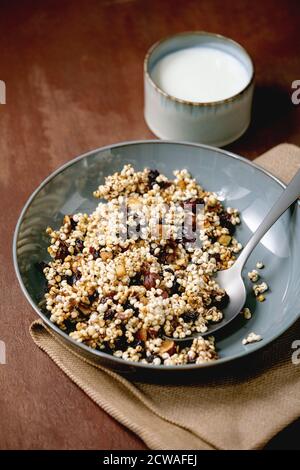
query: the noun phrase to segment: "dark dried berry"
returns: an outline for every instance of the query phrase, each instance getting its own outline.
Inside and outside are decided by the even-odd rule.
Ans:
[[[129,345],[134,348],[135,348],[139,346],[143,346],[144,344],[144,342],[138,339],[136,339]]]
[[[165,290],[163,290],[161,295],[163,299],[165,299],[169,298],[169,295],[167,291]]]
[[[139,313],[139,309],[135,307],[127,300],[125,304],[124,303],[123,308],[124,310],[131,309],[133,310],[135,316],[136,314],[136,317]]]
[[[157,183],[161,189],[166,189],[171,186],[172,183],[168,181],[161,181]]]
[[[75,252],[76,254],[81,253],[84,247],[84,244],[82,240],[80,239],[76,239],[75,242]]]
[[[170,295],[179,294],[180,294],[181,289],[181,285],[177,282],[176,277],[173,282],[173,284],[170,290]]]
[[[161,278],[160,277],[159,274],[155,273],[147,272],[144,275],[144,280],[143,284],[146,289],[149,290],[156,287],[156,281]]]
[[[150,354],[149,356],[146,356],[146,361],[149,363],[153,363],[153,362],[155,358],[155,356]]]
[[[95,248],[91,246],[89,249],[89,253],[92,255],[94,260],[95,260],[100,257],[99,251],[95,249]]]
[[[123,335],[119,337],[118,338],[115,342],[115,350],[119,350],[124,351],[129,347],[129,345],[127,341],[127,339],[125,335],[125,331],[123,329]]]
[[[58,259],[64,261],[65,258],[69,255],[68,246],[64,241],[61,241],[58,249],[56,253],[55,259]]]
[[[148,175],[148,180],[150,188],[153,188],[154,185],[157,184],[156,178],[160,175],[159,171],[155,169],[150,169]]]
[[[230,299],[227,293],[225,293],[224,297],[223,295],[220,301],[217,301],[215,298],[212,305],[216,307],[220,310],[221,310],[227,307],[228,304]]]
[[[99,295],[98,291],[96,289],[93,294],[89,295],[88,300],[89,298],[90,303],[91,303],[98,299]]]
[[[171,264],[175,262],[176,258],[176,253],[178,242],[172,239],[167,242],[167,243],[163,249],[162,247],[158,256],[158,259],[161,264]]]
[[[143,280],[142,275],[138,273],[139,274],[137,274],[133,277],[130,279],[130,283],[128,284],[131,286],[139,286],[143,284]]]
[[[101,304],[105,304],[109,299],[113,299],[113,298],[115,294],[116,293],[112,292],[110,293],[105,296],[101,298],[100,302]]]
[[[62,280],[66,280],[68,285],[72,286],[79,278],[80,280],[81,274],[78,270],[76,273],[70,276],[62,276]]]
[[[159,333],[159,331],[157,331],[157,330],[153,328],[149,328],[148,333],[149,337],[152,339],[154,339],[158,337]]]
[[[74,220],[72,216],[69,216],[70,218],[71,229],[74,230],[75,230],[77,226],[77,222]]]
[[[219,216],[221,226],[228,229],[230,235],[234,235],[233,234],[235,230],[235,226],[232,223],[230,214],[226,213],[227,212],[222,212]]]
[[[198,312],[191,311],[189,312],[184,313],[181,317],[184,321],[186,323],[194,322],[198,318],[199,314]]]
[[[75,328],[76,323],[73,319],[73,321],[69,319],[66,319],[64,322],[65,329],[64,331],[68,334],[74,331],[74,326]]]
[[[216,262],[220,262],[221,260],[220,254],[218,253],[214,253],[213,256],[216,260]]]
[[[174,272],[171,268],[167,268],[163,270],[166,272],[168,272],[174,274]]]
[[[104,314],[104,320],[111,320],[113,319],[115,315],[115,311],[111,310],[113,309],[108,309]]]

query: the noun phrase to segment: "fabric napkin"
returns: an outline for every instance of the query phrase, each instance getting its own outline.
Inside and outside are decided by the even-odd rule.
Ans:
[[[155,384],[130,381],[116,373],[83,358],[70,349],[40,320],[32,324],[30,330],[34,342],[96,403],[117,420],[139,436],[150,449],[160,450],[233,449],[260,449],[278,432],[300,416],[300,366],[292,363],[292,342],[296,339],[300,339],[300,321],[270,345],[244,359],[206,371],[195,372],[193,383],[169,384]],[[265,168],[287,183],[300,166],[300,148],[290,144],[281,144],[257,158],[255,162]]]

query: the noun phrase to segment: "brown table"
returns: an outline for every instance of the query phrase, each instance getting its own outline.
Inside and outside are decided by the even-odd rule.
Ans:
[[[0,186],[2,207],[1,216],[0,281],[2,300],[0,306],[0,339],[7,343],[7,365],[0,365],[0,448],[121,449],[144,449],[144,444],[95,405],[32,343],[28,331],[29,324],[36,316],[21,293],[14,274],[11,257],[11,240],[17,217],[28,196],[50,172],[73,157],[96,147],[119,141],[153,138],[143,119],[143,96],[142,63],[147,48],[158,39],[179,31],[199,29],[221,33],[241,42],[249,51],[256,63],[257,81],[253,122],[247,134],[228,148],[250,158],[283,141],[300,144],[300,106],[291,104],[291,82],[300,78],[300,45],[299,36],[300,2],[284,0],[265,1],[191,0],[102,0],[62,0],[24,1],[0,0],[0,79],[7,83],[7,104],[0,106]],[[274,448],[295,444],[300,425],[296,424],[272,442]]]

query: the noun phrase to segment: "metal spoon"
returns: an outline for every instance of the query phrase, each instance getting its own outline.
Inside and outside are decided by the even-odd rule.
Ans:
[[[224,317],[220,322],[208,325],[208,330],[204,333],[196,333],[183,339],[169,338],[176,342],[186,341],[195,337],[211,335],[227,325],[239,314],[244,306],[246,298],[246,290],[242,275],[242,270],[250,254],[266,233],[286,210],[295,202],[300,195],[300,168],[298,171],[259,226],[250,239],[240,254],[237,260],[232,267],[226,270],[220,271],[216,274],[216,280],[220,287],[226,290],[229,297],[229,304],[223,311]]]

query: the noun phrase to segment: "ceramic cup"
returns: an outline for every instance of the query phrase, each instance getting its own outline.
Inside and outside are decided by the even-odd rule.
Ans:
[[[234,41],[220,35],[199,31],[201,32],[187,32],[178,34],[158,42],[152,46],[146,55],[144,63],[144,114],[147,125],[154,134],[161,139],[197,142],[221,147],[239,138],[246,130],[250,124],[253,92],[254,86],[254,65],[249,55],[243,47]],[[151,73],[157,62],[170,53],[183,49],[201,45],[216,48],[232,55],[242,63],[246,69],[249,79],[248,83],[240,92],[226,99],[212,102],[201,103],[182,100],[170,95],[161,89],[154,81]]]

